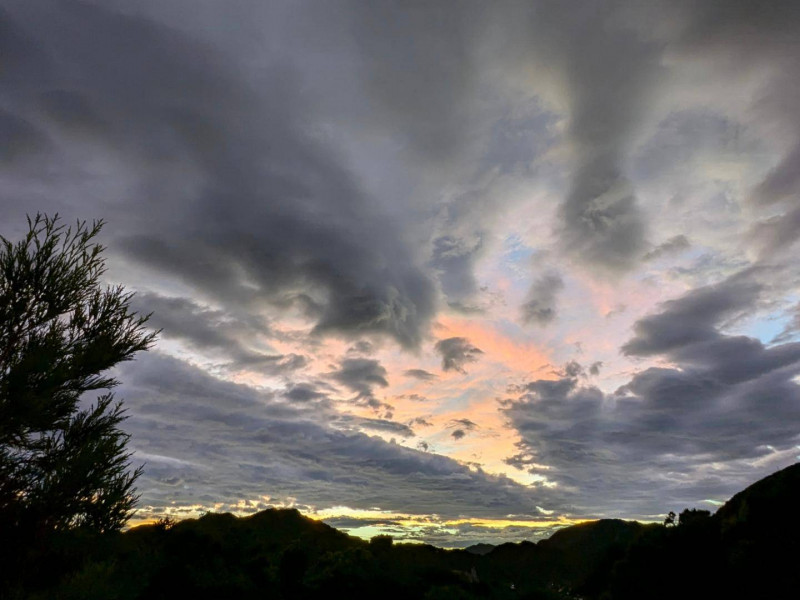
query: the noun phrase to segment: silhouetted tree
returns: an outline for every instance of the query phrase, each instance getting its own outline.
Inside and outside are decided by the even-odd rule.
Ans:
[[[682,526],[698,523],[710,518],[711,514],[709,510],[695,509],[689,509],[687,508],[682,511],[679,516],[678,524]]]
[[[24,531],[28,535],[79,526],[98,531],[118,530],[128,519],[136,498],[133,485],[140,471],[129,471],[128,435],[119,428],[125,412],[109,390],[119,383],[105,371],[153,344],[156,334],[145,332],[147,318],[132,313],[128,304],[132,295],[119,286],[105,288],[99,281],[105,270],[101,245],[94,240],[104,224],[98,220],[90,226],[80,221],[71,229],[59,224],[58,217],[37,216],[28,220],[29,233],[15,244],[0,235],[0,531]],[[85,393],[104,391],[90,407],[81,402]]]
[[[381,534],[372,537],[369,542],[370,548],[375,554],[385,553],[392,547],[393,543],[393,538],[389,535]]]
[[[664,525],[667,526],[674,526],[675,524],[676,515],[674,511],[670,511],[664,521]]]

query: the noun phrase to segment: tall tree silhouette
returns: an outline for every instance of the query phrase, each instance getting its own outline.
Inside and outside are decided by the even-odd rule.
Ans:
[[[106,288],[99,281],[105,270],[101,244],[95,242],[104,222],[79,222],[72,228],[59,224],[59,218],[40,215],[28,220],[29,233],[15,244],[0,235],[0,530],[35,534],[78,526],[98,531],[118,530],[128,519],[136,499],[133,485],[141,470],[129,470],[130,453],[125,450],[128,437],[119,427],[125,412],[109,390],[119,383],[106,373],[109,368],[152,346],[156,335],[145,330],[146,317],[133,314],[128,306],[132,295],[119,286]],[[91,407],[85,401],[85,394],[101,391]]]

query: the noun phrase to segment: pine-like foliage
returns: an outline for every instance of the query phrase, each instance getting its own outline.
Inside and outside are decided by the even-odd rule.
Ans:
[[[105,269],[101,254],[104,248],[95,239],[104,223],[78,222],[72,229],[59,224],[58,216],[28,218],[29,232],[16,244],[0,236],[0,530],[26,531],[34,535],[65,528],[84,527],[99,531],[117,530],[129,519],[136,497],[133,484],[141,471],[129,469],[128,435],[119,428],[125,412],[109,390],[119,383],[107,370],[153,344],[156,334],[146,332],[147,316],[138,316],[129,309],[131,295],[120,286],[107,288],[99,283]],[[87,403],[88,394],[101,391],[91,407]]]

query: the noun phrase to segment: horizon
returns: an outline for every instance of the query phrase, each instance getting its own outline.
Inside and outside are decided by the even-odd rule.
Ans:
[[[25,215],[58,213],[65,224],[102,218],[108,282],[135,293],[132,306],[162,332],[156,347],[115,368],[134,467],[144,464],[137,512],[129,525],[166,516],[179,519],[212,511],[247,515],[269,507],[295,508],[346,532],[449,547],[543,539],[562,526],[602,518],[662,522],[669,510],[715,509],[749,484],[800,460],[800,204],[800,4],[738,2],[438,2],[427,4],[292,1],[10,0],[0,4],[0,187],[0,234],[14,242],[27,231]]]
[[[199,519],[209,515],[232,515],[238,518],[247,518],[268,510],[285,511],[294,511],[302,517],[318,521],[354,537],[369,541],[376,536],[389,535],[397,543],[427,544],[444,549],[464,549],[484,545],[496,546],[508,543],[518,543],[525,541],[536,543],[550,537],[557,532],[569,527],[595,523],[601,520],[607,520],[633,522],[643,525],[667,525],[666,517],[648,520],[636,519],[620,519],[616,517],[556,522],[520,523],[521,527],[540,531],[528,537],[510,536],[508,540],[498,534],[492,542],[481,541],[477,538],[465,544],[465,540],[458,538],[445,540],[445,545],[430,544],[421,538],[401,537],[396,540],[391,536],[393,522],[379,523],[375,526],[360,526],[355,529],[348,527],[348,523],[337,511],[338,506],[325,512],[336,516],[327,516],[323,514],[305,514],[294,507],[276,506],[268,506],[255,513],[219,512],[211,511],[191,516],[185,516],[179,520],[173,520],[173,525],[185,520],[190,521]],[[751,482],[743,489],[737,490],[727,501],[703,510],[712,516],[728,502],[764,479],[786,470],[787,466],[768,474],[760,480]],[[163,517],[144,519],[137,519],[135,515],[125,527],[125,531],[141,526],[149,526],[157,524]],[[672,523],[677,524],[676,520],[680,511],[671,511]],[[489,528],[497,528],[496,520],[489,523]],[[693,511],[697,509],[687,507],[682,510]],[[447,526],[447,523],[439,523],[438,527]],[[800,465],[800,461],[789,466]],[[404,536],[408,533],[403,531],[400,535]],[[336,526],[342,521],[343,526]]]

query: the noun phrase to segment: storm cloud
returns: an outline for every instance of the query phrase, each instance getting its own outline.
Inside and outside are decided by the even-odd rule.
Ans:
[[[315,331],[343,334],[378,333],[390,336],[405,346],[416,346],[436,306],[430,278],[415,264],[414,253],[365,192],[324,144],[308,134],[298,83],[284,69],[266,67],[262,91],[232,77],[237,69],[211,47],[146,18],[127,16],[96,5],[73,2],[46,2],[18,7],[8,20],[22,34],[10,40],[11,70],[24,67],[26,43],[36,48],[42,67],[17,84],[14,95],[5,99],[12,109],[1,121],[17,141],[15,152],[27,151],[37,137],[25,117],[39,102],[52,102],[51,92],[62,89],[74,98],[82,98],[108,127],[83,131],[95,145],[137,169],[136,195],[138,216],[118,238],[126,257],[182,281],[218,301],[248,307],[265,300],[277,307],[297,307],[315,322]],[[64,136],[59,121],[38,119],[46,129]],[[58,60],[75,66],[69,75],[55,67]],[[87,29],[103,34],[82,36]]]

